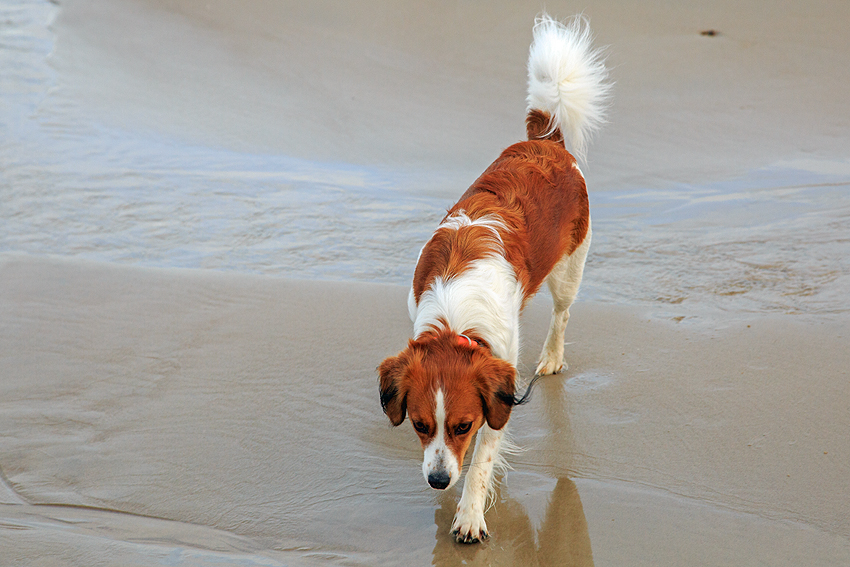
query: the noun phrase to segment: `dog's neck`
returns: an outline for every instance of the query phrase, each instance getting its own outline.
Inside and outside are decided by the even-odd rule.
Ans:
[[[519,316],[524,296],[523,291],[515,276],[512,266],[501,256],[494,255],[474,262],[473,266],[455,278],[445,281],[441,278],[435,278],[421,295],[417,303],[412,289],[409,298],[409,312],[414,325],[414,339],[430,330],[446,328],[459,334],[472,330],[490,345],[493,355],[516,366],[518,355]]]

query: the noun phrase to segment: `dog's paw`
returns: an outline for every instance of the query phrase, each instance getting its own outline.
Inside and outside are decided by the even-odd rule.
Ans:
[[[536,370],[536,375],[542,376],[560,373],[566,370],[568,365],[564,361],[564,346],[562,342],[548,340],[541,353],[539,359],[539,363]]]
[[[489,535],[484,518],[482,513],[469,512],[465,513],[459,511],[455,517],[452,526],[451,533],[455,538],[456,542],[461,543],[475,543],[488,539]]]
[[[561,373],[567,370],[568,365],[562,358],[546,357],[541,360],[536,369],[536,375],[540,375],[542,376]]]

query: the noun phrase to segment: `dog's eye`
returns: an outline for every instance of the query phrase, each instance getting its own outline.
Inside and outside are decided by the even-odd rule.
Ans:
[[[428,425],[420,421],[414,421],[413,424],[414,429],[418,432],[424,434],[428,434],[429,430]]]
[[[458,425],[455,429],[455,435],[459,436],[467,433],[470,431],[472,423],[470,422],[466,422]]]

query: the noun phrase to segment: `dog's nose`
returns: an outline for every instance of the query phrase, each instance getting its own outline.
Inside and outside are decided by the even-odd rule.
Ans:
[[[448,473],[441,471],[439,472],[433,472],[428,475],[428,482],[431,487],[435,489],[444,489],[448,486],[450,481],[450,477]]]

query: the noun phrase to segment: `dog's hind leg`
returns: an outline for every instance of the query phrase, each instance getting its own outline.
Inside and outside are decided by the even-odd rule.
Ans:
[[[591,237],[591,231],[588,225],[588,231],[582,243],[571,255],[564,256],[553,269],[547,278],[547,284],[553,298],[554,306],[549,331],[540,356],[536,374],[541,375],[554,374],[566,369],[568,365],[564,361],[564,334],[570,316],[569,309],[577,295],[582,278],[585,261],[588,253]]]

